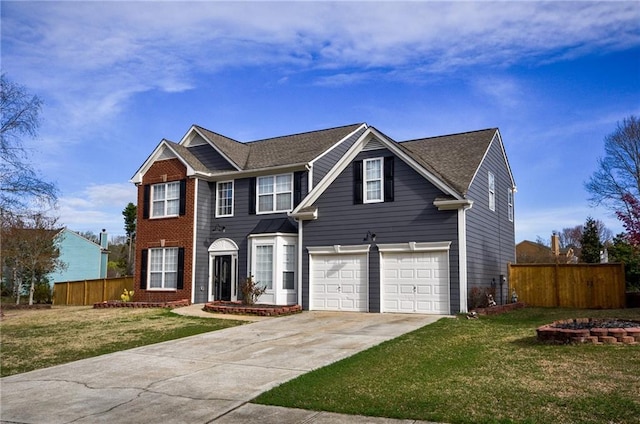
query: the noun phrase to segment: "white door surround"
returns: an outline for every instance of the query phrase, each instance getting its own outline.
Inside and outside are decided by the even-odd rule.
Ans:
[[[231,256],[231,300],[234,301],[238,299],[238,246],[234,241],[228,238],[219,238],[212,243],[208,248],[209,256],[209,284],[208,301],[219,300],[215,298],[215,258],[219,256]]]

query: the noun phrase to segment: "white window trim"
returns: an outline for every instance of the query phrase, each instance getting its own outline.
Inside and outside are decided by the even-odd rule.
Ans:
[[[297,264],[299,259],[297,257],[298,247],[298,239],[297,234],[279,233],[271,233],[269,234],[263,234],[249,235],[248,252],[249,256],[248,263],[248,275],[253,275],[255,278],[256,262],[256,246],[269,245],[273,246],[272,288],[266,290],[265,294],[273,296],[274,303],[281,304],[286,300],[287,294],[295,293],[297,289],[297,284],[294,284],[294,289],[284,289],[283,281],[284,261],[284,245],[294,245],[294,252],[296,256],[293,270],[294,274],[294,282],[297,281],[299,272]]]
[[[215,216],[216,218],[223,217],[234,217],[234,205],[235,189],[233,180],[229,180],[227,181],[222,181],[216,182],[216,195]],[[219,188],[220,184],[226,184],[231,183],[231,214],[219,214],[220,208],[220,203],[221,199],[219,193]]]
[[[508,191],[507,201],[508,205],[507,204],[508,212],[508,218],[510,222],[514,222],[514,193],[512,188],[509,188]]]
[[[149,249],[148,257],[147,272],[147,291],[177,291],[178,273],[178,252],[176,255],[176,287],[166,287],[165,284],[166,264],[166,251],[173,249],[179,252],[179,248],[175,247],[163,247],[161,248],[153,248]],[[152,261],[153,251],[162,251],[162,271],[153,271],[153,273],[162,272],[162,283],[161,287],[151,287],[151,280],[152,268],[151,263]]]
[[[491,172],[489,170],[488,175],[488,194],[489,208],[491,211],[495,211],[496,198],[495,183],[495,175]]]
[[[178,207],[178,212],[174,214],[167,214],[167,206],[168,200],[176,200],[175,198],[167,199],[166,195],[167,191],[166,186],[173,184],[178,184],[178,195],[177,199],[180,204],[180,181],[169,181],[171,182],[161,183],[151,185],[150,197],[149,204],[150,202],[149,209],[150,207],[149,216],[152,219],[157,219],[162,218],[175,217],[179,216],[179,205]],[[164,186],[165,188],[165,196],[163,200],[164,204],[164,210],[162,215],[155,215],[154,204],[154,193],[157,187]]]
[[[379,203],[384,202],[384,157],[378,157],[376,158],[363,159],[362,173],[363,189],[363,195],[362,199],[364,204],[373,203]],[[367,179],[367,162],[374,162],[376,161],[380,162],[380,179],[370,180]],[[368,199],[367,192],[367,182],[372,181],[380,181],[380,199]]]
[[[287,212],[293,210],[294,184],[294,177],[293,173],[284,173],[286,174],[281,174],[264,176],[256,178],[256,183],[255,191],[256,195],[255,204],[256,214],[260,215],[263,214],[267,214]],[[266,211],[260,211],[259,200],[261,195],[259,192],[259,182],[261,178],[273,178],[273,191],[271,194],[273,203],[273,209]],[[276,189],[276,181],[278,176],[290,176],[291,185],[289,191],[285,191],[279,192]],[[282,194],[284,193],[290,193],[290,203],[288,208],[284,209],[277,209],[277,194]],[[267,194],[262,194],[263,197]]]

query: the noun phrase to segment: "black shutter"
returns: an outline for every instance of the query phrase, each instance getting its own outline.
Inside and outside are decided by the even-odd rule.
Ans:
[[[305,171],[298,171],[294,173],[294,208],[301,202],[302,198],[302,179],[304,172]]]
[[[384,202],[394,202],[394,156],[384,157]]]
[[[256,214],[256,179],[257,178],[253,177],[249,179],[249,208],[248,213],[254,215]]]
[[[354,204],[363,204],[363,161],[353,161],[353,192]]]
[[[151,186],[149,185],[144,185],[143,188],[143,219],[148,219],[150,215],[150,190]]]
[[[141,252],[141,264],[140,285],[140,289],[145,290],[147,287],[147,272],[148,254],[148,250],[144,248]]]
[[[180,198],[179,211],[179,215],[185,215],[186,211],[186,180],[181,180],[180,183]]]
[[[177,281],[177,289],[180,289],[179,290],[184,288],[184,257],[185,249],[183,248],[179,248],[178,253],[178,258]]]

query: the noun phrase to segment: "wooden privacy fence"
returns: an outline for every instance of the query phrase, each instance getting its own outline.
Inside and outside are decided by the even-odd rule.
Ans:
[[[53,301],[53,305],[91,305],[95,303],[110,300],[120,300],[120,296],[124,289],[132,290],[134,286],[134,281],[132,276],[126,277],[75,281],[71,282],[58,282],[54,284]]]
[[[609,263],[607,264],[509,264],[509,277],[510,287],[516,291],[519,300],[531,306],[550,307],[585,308],[625,308],[625,278],[624,265],[619,263]]]

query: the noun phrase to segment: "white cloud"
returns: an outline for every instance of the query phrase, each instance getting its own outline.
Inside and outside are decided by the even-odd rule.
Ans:
[[[121,212],[129,202],[136,203],[136,187],[132,184],[124,183],[122,184],[91,184],[83,191],[60,197],[58,204],[59,223],[75,231],[90,231],[97,232],[103,228],[107,229],[111,235],[124,234],[124,219]]]

